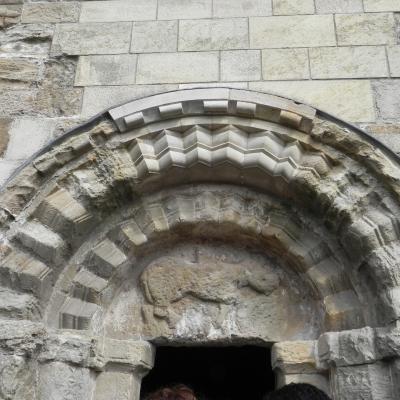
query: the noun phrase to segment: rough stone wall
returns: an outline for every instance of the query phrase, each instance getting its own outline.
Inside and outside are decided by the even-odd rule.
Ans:
[[[400,103],[400,0],[130,0],[25,2],[21,0],[0,0],[0,182],[4,182],[14,169],[51,139],[73,126],[110,106],[138,97],[172,89],[208,85],[223,85],[271,92],[304,101],[351,122],[360,124],[400,154]]]

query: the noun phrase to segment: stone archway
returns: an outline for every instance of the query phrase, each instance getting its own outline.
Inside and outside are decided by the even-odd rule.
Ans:
[[[61,138],[32,159],[5,186],[0,194],[2,240],[0,270],[2,289],[1,313],[5,318],[1,334],[3,356],[0,390],[6,398],[31,399],[33,390],[39,398],[138,399],[141,377],[151,367],[155,353],[150,343],[189,343],[230,342],[273,345],[271,358],[280,384],[292,381],[308,381],[330,390],[335,399],[395,399],[400,389],[399,293],[400,171],[398,157],[358,129],[304,105],[270,95],[235,89],[195,89],[167,93],[142,99],[111,109]]]

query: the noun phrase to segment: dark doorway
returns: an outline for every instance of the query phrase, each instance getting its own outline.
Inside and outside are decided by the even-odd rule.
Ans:
[[[264,347],[248,346],[241,347],[157,347],[155,365],[142,382],[141,396],[142,400],[148,394],[162,387],[180,383],[190,386],[199,396],[199,400],[261,400],[264,394],[274,389],[274,378],[270,362],[270,350]]]

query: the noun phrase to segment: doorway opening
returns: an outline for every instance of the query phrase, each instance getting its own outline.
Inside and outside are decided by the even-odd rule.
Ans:
[[[199,400],[241,400],[246,399],[261,400],[266,393],[274,389],[275,382],[270,360],[270,349],[256,346],[245,346],[241,347],[157,347],[154,367],[142,381],[141,394],[141,399],[145,398],[148,394],[162,387],[178,384],[184,384],[192,388],[198,396]]]

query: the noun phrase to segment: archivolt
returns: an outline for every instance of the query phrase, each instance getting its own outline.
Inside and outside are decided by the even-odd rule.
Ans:
[[[326,309],[326,329],[338,330],[356,326],[386,324],[398,318],[400,311],[395,299],[399,289],[399,216],[400,172],[398,159],[388,150],[372,141],[356,129],[327,117],[309,107],[267,95],[229,89],[201,89],[169,93],[135,101],[114,109],[66,135],[26,164],[1,191],[3,247],[0,270],[2,283],[9,299],[18,299],[23,317],[42,318],[47,309],[48,324],[71,328],[87,328],[93,315],[106,305],[101,295],[117,269],[166,232],[179,232],[179,226],[190,225],[199,233],[204,223],[213,224],[216,233],[226,237],[225,225],[235,226],[240,235],[273,253],[304,276]],[[177,187],[188,183],[227,184],[254,189],[268,197],[231,188],[228,198],[215,188],[203,193]]]

